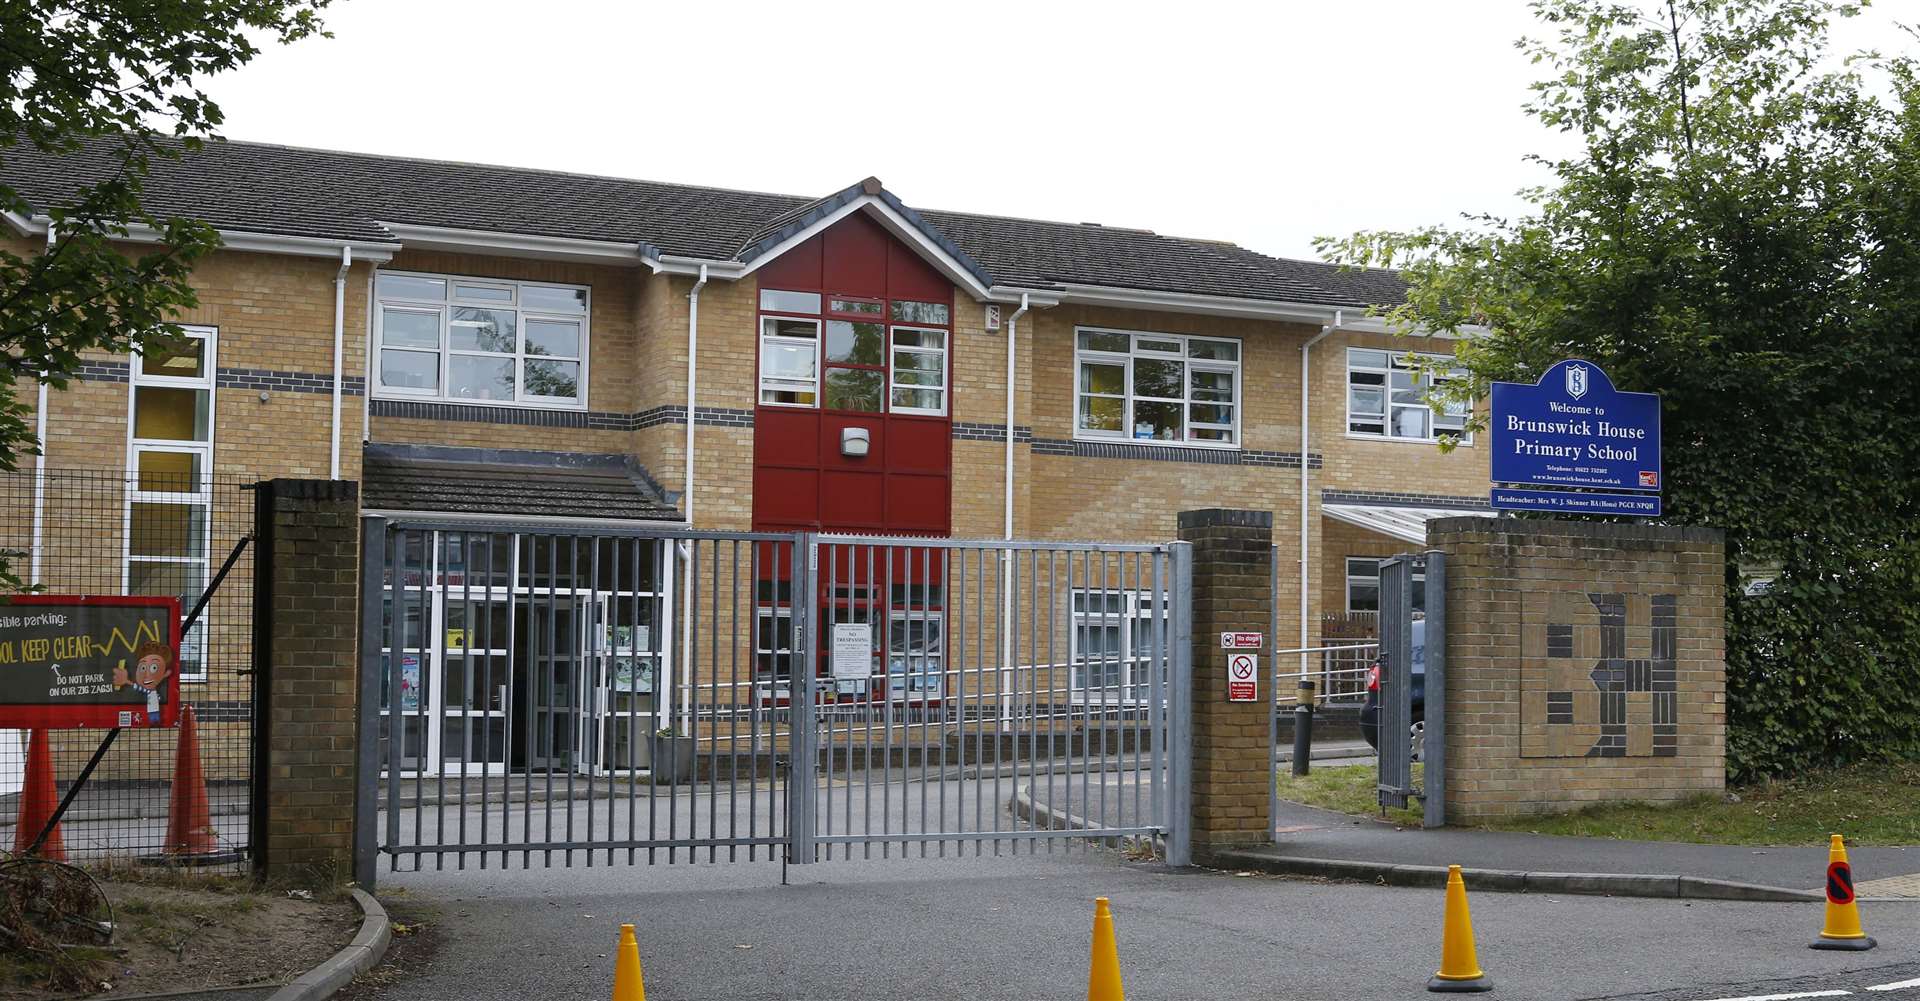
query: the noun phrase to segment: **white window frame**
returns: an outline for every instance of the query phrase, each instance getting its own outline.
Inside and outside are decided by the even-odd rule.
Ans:
[[[1111,588],[1074,588],[1068,599],[1069,697],[1073,704],[1138,705],[1149,702],[1153,679],[1145,674],[1152,666],[1152,651],[1134,649],[1134,628],[1137,623],[1154,621],[1153,604],[1146,591]],[[1120,669],[1121,681],[1117,686],[1087,687],[1084,671],[1096,663],[1108,663],[1109,658],[1089,662],[1080,646],[1083,624],[1103,628],[1118,625],[1122,651],[1116,661]],[[1120,611],[1083,611],[1081,598],[1095,595],[1123,598]],[[1161,622],[1166,622],[1167,593],[1160,595]],[[1166,665],[1171,651],[1162,649],[1162,667]],[[1163,648],[1170,643],[1171,635],[1162,637]]]
[[[824,320],[819,317],[796,316],[771,313],[760,313],[757,320],[756,369],[758,376],[757,401],[760,406],[812,409],[820,409],[823,371],[822,342],[824,334]],[[803,384],[800,380],[769,378],[765,373],[764,351],[769,343],[786,346],[808,345],[808,339],[766,333],[769,320],[777,322],[807,323],[813,325],[814,335],[810,344],[813,355],[813,377],[806,391],[813,393],[813,402],[803,403],[767,400],[767,392],[800,392]]]
[[[937,701],[945,699],[947,688],[947,654],[948,638],[944,608],[895,608],[890,611],[887,631],[882,648],[882,667],[885,674],[888,700],[895,703]],[[904,655],[907,659],[918,659],[926,667],[917,671],[894,672],[893,629],[896,624],[904,625],[909,642],[917,625],[920,630],[922,645],[918,654],[909,653]],[[938,649],[928,653],[925,642],[929,626],[938,633]],[[916,678],[934,680],[934,687],[915,690],[910,682]],[[903,687],[895,689],[896,682]]]
[[[129,593],[134,564],[199,566],[202,593],[210,585],[212,556],[211,543],[213,519],[212,484],[215,433],[217,428],[217,327],[198,325],[180,325],[185,337],[203,342],[201,376],[191,377],[150,375],[143,372],[144,357],[137,347],[129,355],[125,456],[125,498],[122,505],[121,553],[121,594]],[[207,429],[204,441],[140,438],[135,435],[138,395],[140,388],[167,388],[199,391],[207,393]],[[200,507],[202,517],[198,556],[166,556],[132,554],[132,514],[135,504],[171,504]],[[188,491],[150,491],[139,488],[139,458],[142,453],[186,454],[199,457],[199,481]],[[180,671],[181,682],[205,682],[209,676],[203,627],[183,637],[183,648],[194,650],[198,669]],[[183,618],[192,609],[181,607]]]
[[[948,410],[949,362],[952,332],[945,328],[908,324],[893,324],[888,327],[887,412],[891,413],[930,416],[945,416]],[[903,353],[937,356],[940,360],[941,384],[937,387],[897,382],[898,368],[895,362],[897,355]],[[893,405],[893,390],[934,390],[939,394],[940,406],[936,408],[897,406]],[[897,344],[893,340],[894,334],[901,330],[937,334],[941,339],[941,348]]]
[[[1414,373],[1417,369],[1405,361],[1410,357],[1419,359],[1424,363],[1439,363],[1438,367],[1428,367],[1422,379],[1428,394],[1447,381],[1463,377],[1452,355],[1396,352],[1391,349],[1350,346],[1347,350],[1345,389],[1346,437],[1357,439],[1427,444],[1437,443],[1444,433],[1457,438],[1460,445],[1472,445],[1473,435],[1463,432],[1454,434],[1452,429],[1438,427],[1435,421],[1435,411],[1424,392],[1420,404],[1394,404],[1393,399],[1392,375],[1395,371]],[[1376,414],[1357,415],[1353,408],[1354,373],[1377,374],[1383,376],[1381,385],[1383,413],[1376,416],[1383,430],[1376,432],[1354,430],[1355,419],[1373,422]],[[1394,434],[1394,414],[1396,410],[1427,410],[1429,435],[1418,437]],[[1356,359],[1362,352],[1387,355],[1389,364],[1385,367],[1357,363]],[[1437,368],[1446,368],[1448,375],[1437,377]],[[1463,424],[1471,415],[1470,408],[1460,418]]]
[[[1246,401],[1243,386],[1244,342],[1241,338],[1189,335],[1094,326],[1074,327],[1074,358],[1071,414],[1074,440],[1120,442],[1147,446],[1205,448],[1236,450],[1243,449]],[[1121,365],[1124,369],[1123,426],[1119,433],[1081,428],[1079,400],[1085,395],[1113,399],[1113,394],[1084,392],[1081,386],[1082,365],[1087,362]],[[1195,370],[1232,374],[1234,421],[1229,425],[1206,423],[1205,428],[1231,431],[1232,441],[1193,438],[1192,410],[1195,404],[1191,375]],[[1134,387],[1134,361],[1141,359],[1183,361],[1183,398],[1137,397]],[[1170,441],[1133,437],[1135,404],[1145,401],[1181,404],[1181,438]],[[1128,336],[1130,349],[1125,353],[1081,347],[1081,337],[1086,333]],[[1233,344],[1236,358],[1233,362],[1192,358],[1189,349],[1193,342]],[[1141,338],[1179,342],[1179,354],[1143,350],[1138,346]]]
[[[375,276],[370,375],[374,397],[421,400],[460,404],[544,409],[583,410],[588,409],[593,303],[591,285],[419,272],[381,270]],[[436,314],[440,336],[437,348],[396,345],[391,350],[437,355],[437,389],[384,386],[380,362],[385,351],[384,322],[387,310]],[[516,313],[514,350],[511,354],[452,348],[451,321],[456,308],[501,310]],[[512,360],[514,377],[513,396],[509,399],[478,399],[450,394],[450,363],[454,355]],[[526,391],[526,370],[529,359],[579,363],[578,398],[533,395]],[[529,323],[542,321],[578,324],[580,335],[578,357],[529,354],[525,348]],[[584,295],[584,310],[579,314],[527,308],[524,289],[551,288]],[[438,300],[383,294],[378,290],[381,277],[414,278],[445,282],[446,297]],[[456,292],[463,285],[511,292],[511,299],[461,299]]]

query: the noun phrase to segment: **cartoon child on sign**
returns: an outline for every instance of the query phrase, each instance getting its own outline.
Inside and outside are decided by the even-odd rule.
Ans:
[[[149,640],[137,647],[133,673],[130,679],[124,661],[114,668],[113,683],[115,689],[129,686],[146,696],[146,717],[149,725],[158,725],[161,719],[161,707],[164,700],[167,679],[173,673],[172,652],[167,645]]]

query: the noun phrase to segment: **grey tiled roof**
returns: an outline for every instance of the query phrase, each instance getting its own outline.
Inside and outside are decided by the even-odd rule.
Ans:
[[[362,503],[367,509],[491,515],[658,520],[681,520],[677,509],[665,500],[658,486],[629,456],[518,450],[370,443],[363,452]]]
[[[176,160],[155,159],[145,190],[146,205],[157,214],[196,217],[225,229],[283,235],[374,241],[394,239],[382,222],[642,244],[663,254],[731,261],[767,245],[800,221],[845,198],[848,192],[811,198],[519,168],[382,156],[233,141],[214,144]],[[1337,306],[1387,305],[1404,296],[1393,271],[1344,271],[1322,263],[1271,258],[1228,243],[1157,235],[1144,230],[923,210],[916,217],[990,283],[1037,287],[1079,284]],[[0,175],[41,211],[68,198],[78,185],[106,175],[115,165],[107,141],[96,139],[72,155],[53,157],[25,145],[0,150]]]

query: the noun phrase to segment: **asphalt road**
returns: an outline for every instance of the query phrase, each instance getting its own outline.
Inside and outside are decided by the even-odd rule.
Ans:
[[[1221,873],[1174,873],[1101,851],[1047,854],[1033,856],[855,861],[789,867],[784,887],[779,863],[448,871],[393,874],[383,884],[398,905],[434,924],[437,943],[427,957],[359,996],[374,998],[605,998],[619,922],[638,924],[648,995],[656,1001],[711,998],[784,999],[1068,998],[1084,993],[1092,897],[1111,897],[1129,998],[1387,999],[1419,996],[1438,959],[1442,896],[1436,891],[1315,883]],[[1695,1001],[1802,990],[1850,990],[1920,976],[1911,962],[1920,939],[1920,904],[1881,904],[1866,909],[1867,927],[1885,944],[1870,954],[1815,952],[1805,946],[1820,924],[1819,906],[1484,894],[1472,898],[1481,962],[1505,999],[1596,998]]]

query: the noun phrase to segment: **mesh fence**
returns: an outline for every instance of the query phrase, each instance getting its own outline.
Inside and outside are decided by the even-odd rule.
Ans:
[[[237,860],[250,846],[253,552],[251,544],[235,551],[254,529],[254,502],[249,481],[207,475],[196,463],[149,462],[144,456],[139,474],[131,476],[116,470],[50,469],[0,473],[0,558],[22,583],[51,595],[177,595],[185,617],[206,597],[204,609],[182,638],[180,699],[195,712],[200,759],[217,847]],[[66,812],[60,827],[67,857],[78,863],[158,855],[167,845],[168,816],[179,730],[132,728],[122,731]],[[0,729],[0,846],[20,849],[39,833],[20,824],[27,733]],[[67,729],[49,732],[56,788],[64,797],[108,731]]]

